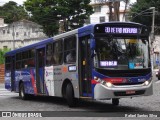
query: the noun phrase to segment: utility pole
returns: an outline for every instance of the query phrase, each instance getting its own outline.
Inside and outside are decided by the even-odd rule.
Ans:
[[[152,25],[151,29],[152,27],[151,32],[151,41],[153,44],[154,40],[154,28],[155,24],[154,26],[155,20],[155,7],[151,7],[149,8],[153,10],[152,19]]]
[[[154,28],[155,24],[154,26],[155,20],[155,7],[152,7],[148,8],[153,10],[152,19],[152,25],[151,29],[152,27],[151,32],[151,37],[150,35],[151,41],[151,58],[152,68],[152,72],[154,68],[153,69],[154,63],[154,58],[153,60],[154,54],[153,46],[154,38]]]
[[[13,40],[13,51],[15,48],[15,27],[13,22],[13,34],[12,32]]]

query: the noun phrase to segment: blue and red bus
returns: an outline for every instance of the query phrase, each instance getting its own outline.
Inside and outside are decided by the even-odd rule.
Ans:
[[[105,22],[107,23],[92,24],[52,37],[34,44],[23,47],[9,52],[5,54],[5,88],[11,91],[17,92],[22,99],[27,99],[30,95],[39,96],[51,96],[64,97],[67,101],[68,105],[71,107],[75,105],[77,99],[91,99],[100,100],[111,99],[113,105],[118,105],[120,97],[121,98],[133,97],[153,95],[152,84],[152,76],[150,52],[149,31],[147,27],[139,23],[127,22]]]

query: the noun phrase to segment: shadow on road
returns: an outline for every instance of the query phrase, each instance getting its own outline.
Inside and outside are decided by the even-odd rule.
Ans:
[[[106,103],[102,101],[101,103],[101,101],[85,100],[78,100],[77,106],[74,108],[70,108],[71,112],[73,109],[73,111],[77,110],[81,111],[82,110],[90,111],[99,112],[127,112],[140,111],[144,111],[144,110],[135,106],[136,107],[126,106],[121,106],[121,103],[119,106],[115,106],[110,103]],[[44,97],[38,96],[34,97],[36,96],[31,96],[29,100],[29,101],[33,102],[42,103],[50,103],[63,106],[64,107],[68,107],[66,100],[62,98],[56,97]],[[18,97],[12,97],[12,99],[21,99]]]

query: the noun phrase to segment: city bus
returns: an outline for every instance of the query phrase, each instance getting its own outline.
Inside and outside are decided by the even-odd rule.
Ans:
[[[151,61],[150,50],[149,29],[145,26],[141,24],[132,22],[105,22],[107,23],[92,24],[64,33],[55,36],[27,46],[10,51],[5,54],[5,89],[19,93],[20,98],[24,100],[29,98],[30,95],[39,96],[53,96],[65,98],[69,106],[72,107],[76,105],[78,99],[97,100],[111,100],[112,105],[119,105],[120,98],[128,98],[144,96],[148,96],[153,94]]]

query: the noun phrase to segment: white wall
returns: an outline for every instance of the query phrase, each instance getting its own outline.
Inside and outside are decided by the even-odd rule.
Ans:
[[[6,46],[9,48],[13,49],[13,40],[15,43],[15,48],[17,48],[31,44],[39,41],[45,38],[46,38],[46,36],[40,28],[41,26],[33,22],[25,20],[20,21],[10,24],[8,26],[0,27],[0,49],[4,48]]]
[[[109,9],[108,5],[104,4],[103,6],[101,3],[101,12],[97,12],[93,13],[90,17],[90,23],[92,24],[99,23],[100,22],[100,18],[101,16],[105,16],[105,22],[108,22],[109,20]],[[125,8],[125,4],[122,0],[122,2],[120,2],[120,11],[123,12]],[[125,19],[123,19],[123,13],[120,13],[120,19],[119,17],[120,21],[125,21]],[[91,3],[89,3],[93,6],[97,5],[96,4],[94,0],[91,0]]]

